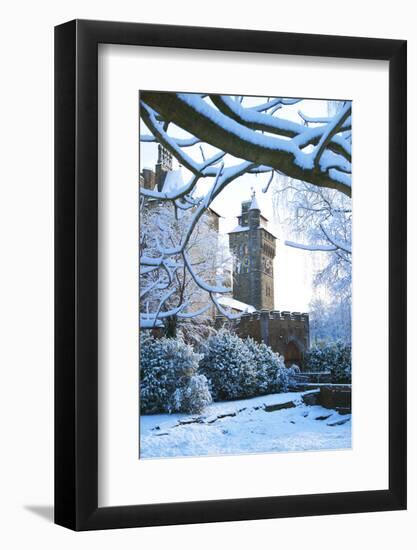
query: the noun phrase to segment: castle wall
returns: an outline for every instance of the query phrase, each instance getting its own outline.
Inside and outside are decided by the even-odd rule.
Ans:
[[[243,314],[241,318],[233,322],[233,328],[238,335],[242,338],[251,337],[258,342],[262,342],[270,346],[274,352],[278,353],[284,357],[287,366],[294,364],[303,367],[304,356],[310,345],[309,322],[309,318],[308,314],[295,312],[263,311],[249,314]],[[217,326],[221,326],[225,322],[225,318],[217,317]]]

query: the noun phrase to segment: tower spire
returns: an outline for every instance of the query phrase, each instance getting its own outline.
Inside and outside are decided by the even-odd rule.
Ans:
[[[250,210],[259,210],[260,212],[260,208],[256,197],[256,193],[254,189],[252,187],[252,196],[251,203],[249,209]]]

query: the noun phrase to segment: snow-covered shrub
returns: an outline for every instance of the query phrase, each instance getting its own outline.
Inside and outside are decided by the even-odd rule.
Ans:
[[[207,379],[198,373],[200,355],[194,352],[191,346],[184,343],[182,339],[166,338],[155,339],[146,332],[141,332],[140,339],[140,401],[141,413],[146,414],[179,412],[200,413],[211,401],[211,397]]]
[[[249,336],[244,342],[252,354],[256,376],[256,395],[282,392],[288,390],[289,373],[285,366],[283,357],[272,351],[270,347],[263,343],[258,343]]]
[[[204,410],[206,406],[212,402],[212,397],[210,392],[207,378],[204,375],[199,374],[191,376],[187,384],[176,389],[173,396],[173,402],[175,410],[188,413],[200,413]]]
[[[329,343],[320,343],[311,348],[306,354],[305,359],[306,369],[313,372],[328,371],[331,373],[332,383],[351,383],[351,346],[340,341]]]
[[[201,315],[200,316],[182,319],[178,331],[178,335],[183,339],[185,343],[190,344],[195,350],[199,347],[203,341],[207,340],[210,336],[216,333],[216,329],[214,327],[212,322],[206,319],[201,319]]]
[[[288,379],[283,359],[272,351],[266,344],[259,344],[250,338],[244,340],[223,328],[201,345],[200,351],[203,356],[200,362],[200,369],[209,380],[211,390],[214,400],[225,400],[251,397],[268,393],[286,391],[288,384]]]
[[[288,389],[293,388],[297,385],[297,381],[296,377],[301,371],[300,367],[296,364],[292,364],[291,366],[286,369],[286,371],[288,378]]]
[[[288,373],[292,376],[299,374],[301,371],[300,367],[297,365],[296,364],[292,364],[291,366],[287,368]]]
[[[254,395],[256,384],[256,375],[253,355],[244,341],[236,335],[226,330],[220,330],[201,345],[200,350],[203,356],[200,362],[200,370],[209,379],[211,392],[215,401],[222,400],[244,398]]]

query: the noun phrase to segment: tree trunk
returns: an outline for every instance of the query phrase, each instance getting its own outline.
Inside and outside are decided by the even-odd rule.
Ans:
[[[165,337],[168,338],[176,338],[177,336],[177,317],[175,316],[171,316],[166,319],[165,330]]]

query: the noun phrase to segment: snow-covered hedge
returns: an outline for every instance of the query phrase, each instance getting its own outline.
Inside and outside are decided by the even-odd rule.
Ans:
[[[200,413],[212,400],[206,376],[198,373],[200,355],[194,352],[191,346],[186,344],[179,338],[165,338],[155,339],[146,332],[141,332],[140,337],[140,406],[142,414],[149,414],[171,412]]]
[[[313,372],[330,371],[333,383],[351,383],[351,346],[340,341],[329,343],[320,343],[314,346],[306,353],[305,360],[305,369]]]
[[[206,340],[200,348],[200,352],[203,356],[200,362],[200,370],[209,379],[211,392],[214,400],[223,400],[252,397],[264,394],[285,391],[288,384],[288,379],[283,359],[272,351],[269,347],[263,344],[258,344],[250,338],[243,340],[236,335],[226,330],[221,330]]]
[[[256,380],[255,395],[257,395],[287,391],[289,379],[289,373],[285,365],[283,357],[272,351],[270,347],[263,343],[258,343],[249,336],[244,342],[253,356],[256,374]]]

